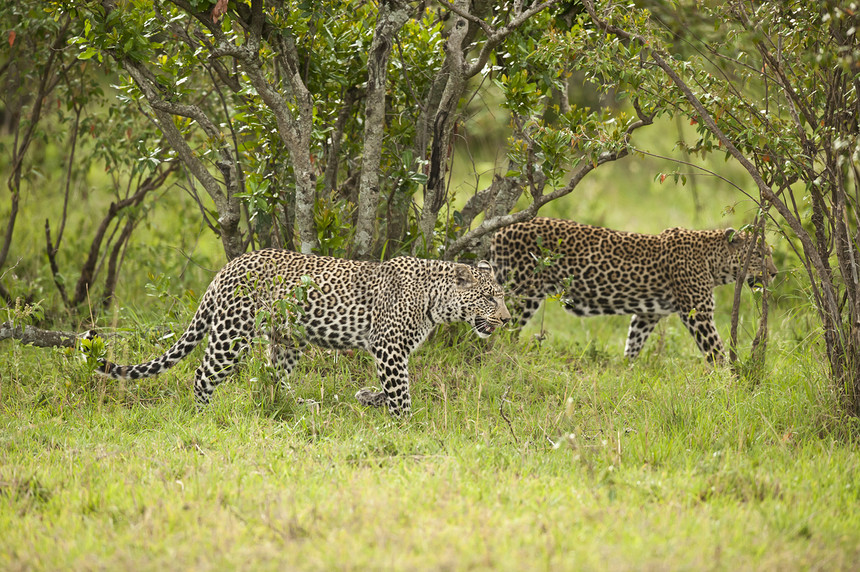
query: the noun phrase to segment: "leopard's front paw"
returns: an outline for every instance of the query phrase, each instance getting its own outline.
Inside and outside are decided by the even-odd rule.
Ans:
[[[384,407],[387,403],[387,399],[384,392],[378,392],[374,391],[370,388],[361,388],[355,395],[356,400],[363,405],[377,407]]]

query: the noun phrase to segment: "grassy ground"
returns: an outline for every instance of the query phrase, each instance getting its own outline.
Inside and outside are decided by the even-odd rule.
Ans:
[[[726,368],[708,368],[675,317],[660,326],[640,360],[631,366],[621,358],[626,319],[572,319],[550,304],[543,324],[551,335],[539,348],[532,338],[541,322],[536,318],[518,343],[499,335],[488,346],[456,331],[441,332],[412,359],[414,415],[409,421],[394,421],[385,412],[359,407],[352,396],[359,387],[374,383],[369,357],[310,350],[287,396],[277,396],[256,358],[219,389],[206,412],[195,414],[189,382],[200,352],[157,379],[122,384],[93,378],[75,354],[10,346],[0,356],[0,564],[2,569],[415,569],[853,569],[860,555],[860,459],[856,452],[858,429],[837,417],[813,339],[796,351],[777,334],[762,380],[735,379]],[[138,333],[109,342],[118,360],[140,361],[162,350],[167,343]]]

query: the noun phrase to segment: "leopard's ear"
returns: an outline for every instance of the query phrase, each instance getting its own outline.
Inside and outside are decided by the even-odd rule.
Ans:
[[[482,260],[477,263],[476,268],[480,270],[489,272],[492,276],[493,272],[492,267],[489,262],[485,260]]]
[[[457,264],[455,272],[456,272],[455,277],[457,287],[463,289],[469,288],[475,285],[476,281],[471,270],[467,265],[461,264]]]

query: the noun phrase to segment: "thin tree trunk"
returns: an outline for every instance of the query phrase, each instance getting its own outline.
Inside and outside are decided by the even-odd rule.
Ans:
[[[384,0],[380,5],[374,36],[369,50],[367,92],[365,107],[362,168],[360,177],[354,254],[359,259],[367,258],[372,255],[380,193],[379,182],[379,170],[382,153],[385,118],[387,66],[394,39],[411,15],[411,9],[408,3],[403,3],[397,0]]]
[[[103,293],[101,307],[106,310],[110,307],[116,288],[119,276],[121,263],[125,250],[136,224],[134,220],[129,217],[117,241],[115,242],[109,258],[107,275],[105,281],[105,288]]]
[[[345,93],[343,97],[343,105],[338,115],[331,140],[331,144],[326,154],[326,167],[323,179],[323,189],[327,192],[331,192],[335,191],[337,186],[340,158],[340,153],[344,131],[348,120],[352,112],[355,101],[358,96],[358,90],[354,88],[350,88]]]
[[[58,70],[54,71],[54,63],[65,45],[66,35],[70,20],[66,17],[52,45],[35,95],[23,137],[19,138],[21,125],[20,102],[16,111],[12,111],[16,119],[15,132],[12,153],[12,170],[6,182],[11,194],[11,209],[3,239],[3,243],[0,247],[0,269],[4,268],[10,249],[19,206],[21,178],[24,158],[33,139],[35,131],[40,120],[46,98],[55,88],[66,71],[74,62],[65,64]]]
[[[452,149],[452,138],[457,119],[457,109],[468,80],[484,70],[493,51],[512,33],[534,15],[560,1],[554,0],[533,3],[524,9],[523,3],[515,1],[510,19],[498,28],[494,28],[481,18],[492,8],[489,3],[475,2],[476,13],[469,13],[470,0],[447,1],[439,0],[442,5],[455,13],[446,45],[446,60],[443,69],[447,71],[444,90],[435,109],[428,109],[424,119],[428,123],[432,113],[432,137],[427,184],[425,189],[424,204],[418,222],[423,241],[416,241],[412,249],[414,254],[422,248],[432,249],[433,230],[439,213],[446,202],[447,192],[445,177]],[[470,48],[470,42],[480,28],[487,37],[476,55],[467,62],[465,57]],[[464,243],[459,240],[446,250],[445,257],[461,251],[474,237],[469,237]],[[489,227],[483,227],[480,232],[485,234]],[[419,156],[424,156],[423,148]]]
[[[458,104],[466,85],[463,45],[469,30],[468,19],[458,15],[454,20],[446,45],[446,59],[448,74],[444,89],[433,119],[428,178],[425,189],[424,202],[419,223],[419,229],[424,242],[416,241],[412,250],[414,255],[422,248],[427,249],[431,248],[433,231],[438,214],[445,202],[446,195],[445,176]],[[460,0],[452,4],[459,10],[467,12],[470,4],[469,0]]]

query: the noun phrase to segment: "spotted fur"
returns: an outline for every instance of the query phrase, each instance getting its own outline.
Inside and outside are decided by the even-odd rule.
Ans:
[[[310,343],[329,348],[364,348],[374,355],[383,392],[361,391],[355,396],[366,405],[386,405],[393,415],[410,413],[408,356],[419,347],[436,324],[464,321],[472,325],[477,335],[485,337],[510,319],[501,288],[495,280],[490,265],[483,260],[474,267],[456,263],[403,257],[383,262],[365,262],[306,255],[284,250],[267,249],[248,253],[228,263],[211,281],[186,331],[164,355],[146,363],[122,366],[104,361],[100,372],[115,379],[136,379],[161,374],[182,359],[208,334],[209,340],[203,359],[195,374],[194,391],[199,404],[206,404],[215,388],[224,380],[253,336],[269,337],[269,361],[281,374],[281,382],[285,386],[303,346]],[[302,312],[295,313],[296,327],[277,327],[257,332],[258,314],[262,309],[272,313],[275,302],[290,296],[304,275],[310,277],[316,287],[309,288]]]
[[[547,296],[562,294],[561,301],[564,308],[577,316],[632,314],[625,350],[627,358],[636,357],[659,320],[665,315],[677,313],[704,355],[711,361],[722,359],[723,346],[714,322],[714,287],[735,281],[742,269],[743,258],[752,235],[731,229],[719,230],[692,230],[673,228],[656,235],[629,233],[562,220],[547,218],[537,218],[509,226],[496,233],[491,244],[491,263],[501,284],[509,285],[513,298],[509,303],[515,329],[519,330],[533,315]],[[777,272],[766,245],[765,268],[761,266],[761,250],[753,254],[746,278],[751,286],[767,271],[771,277]],[[541,247],[561,256],[541,269],[537,260],[546,255]]]

